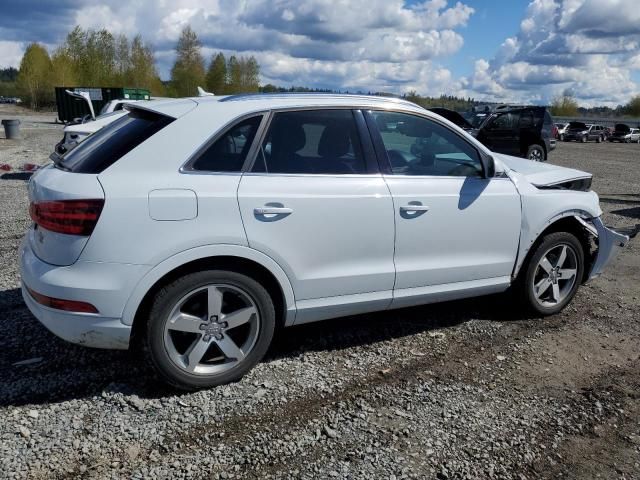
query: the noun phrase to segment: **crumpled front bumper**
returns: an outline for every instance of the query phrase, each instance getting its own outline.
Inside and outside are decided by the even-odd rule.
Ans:
[[[591,269],[588,279],[590,280],[598,277],[617,254],[619,250],[625,246],[631,238],[635,237],[638,232],[637,226],[627,235],[613,230],[605,226],[600,218],[593,218],[589,222],[595,227],[598,241],[597,255]]]

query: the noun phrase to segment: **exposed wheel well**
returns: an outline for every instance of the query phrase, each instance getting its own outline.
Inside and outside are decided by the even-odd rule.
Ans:
[[[241,257],[227,256],[217,256],[215,257],[207,257],[189,262],[169,272],[156,282],[145,295],[137,309],[132,326],[132,336],[131,345],[135,347],[140,345],[139,341],[143,336],[146,324],[145,319],[148,314],[157,291],[178,278],[190,273],[209,269],[228,270],[247,275],[262,284],[271,297],[275,306],[277,327],[284,327],[285,313],[285,303],[284,294],[279,283],[270,271],[263,266],[253,261]]]
[[[546,235],[556,232],[566,232],[575,235],[582,245],[585,256],[584,260],[585,264],[584,275],[582,281],[586,281],[591,270],[591,266],[595,258],[594,246],[592,238],[586,230],[583,224],[573,216],[569,216],[557,220],[545,228],[538,236],[529,249],[525,262],[523,262],[523,266],[531,254]]]

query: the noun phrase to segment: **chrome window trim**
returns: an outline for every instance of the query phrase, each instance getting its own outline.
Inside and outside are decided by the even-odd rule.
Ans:
[[[361,178],[365,177],[370,178],[383,178],[383,174],[379,173],[351,174],[320,174],[298,173],[278,173],[256,172],[245,172],[242,176],[260,176],[283,177],[311,177],[340,178]]]

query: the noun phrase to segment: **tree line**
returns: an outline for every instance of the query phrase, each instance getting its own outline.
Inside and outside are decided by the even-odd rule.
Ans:
[[[605,106],[589,107],[591,108],[581,107],[573,96],[568,93],[563,93],[565,94],[554,97],[550,108],[552,115],[563,117],[591,117],[618,118],[627,116],[635,118],[640,117],[640,95],[633,96],[628,103],[624,105],[619,105],[614,108]]]
[[[171,80],[168,87],[170,95],[179,97],[195,95],[197,86],[206,87],[206,90],[217,95],[245,92],[250,93],[259,91],[260,75],[260,67],[254,56],[240,56],[232,55],[228,58],[221,52],[213,54],[207,66],[201,52],[202,46],[195,32],[188,25],[182,30],[176,49],[176,61],[171,71]]]
[[[139,34],[131,39],[122,34],[114,35],[106,29],[94,30],[76,26],[66,37],[63,43],[50,54],[43,44],[33,43],[28,45],[21,60],[19,69],[10,68],[0,70],[0,96],[20,96],[33,109],[54,103],[54,87],[125,87],[150,89],[152,96],[197,96],[197,87],[201,86],[217,94],[223,94],[258,91],[260,66],[254,56],[240,56],[232,55],[227,59],[222,52],[213,55],[207,66],[201,52],[202,46],[195,32],[188,26],[184,28],[176,46],[176,60],[171,72],[171,78],[167,83],[161,80],[157,70],[154,49]]]

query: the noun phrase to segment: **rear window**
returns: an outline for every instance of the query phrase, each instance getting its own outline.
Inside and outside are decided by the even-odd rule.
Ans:
[[[100,173],[113,164],[122,157],[172,122],[175,119],[157,113],[136,109],[128,114],[97,131],[55,163],[62,169],[77,173]]]

